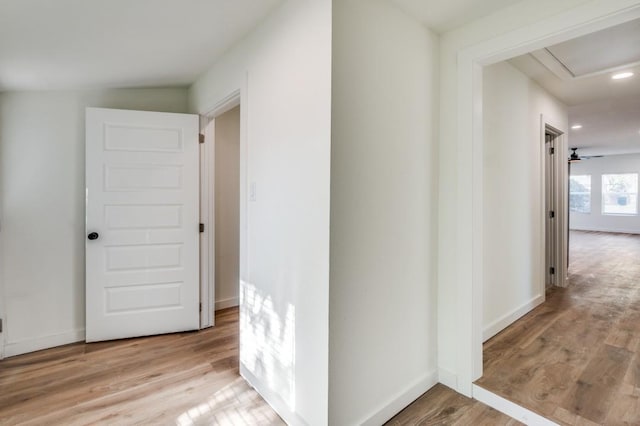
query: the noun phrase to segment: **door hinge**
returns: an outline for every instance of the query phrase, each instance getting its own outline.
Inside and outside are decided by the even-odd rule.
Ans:
[[[553,211],[549,211],[549,218],[553,219],[554,217],[555,219],[555,212]]]
[[[199,312],[202,312],[202,303],[199,303]]]
[[[554,147],[550,147],[549,149],[549,153],[550,155],[554,155],[555,153],[555,149]]]
[[[199,232],[202,233],[203,233],[205,229],[205,225],[202,223],[200,223],[199,226]]]
[[[205,135],[203,134],[199,134],[199,143],[201,143],[201,144],[205,142]]]
[[[550,274],[553,275],[555,274],[555,269],[554,267],[550,267],[549,270]]]
[[[3,321],[4,320],[0,319],[0,334],[3,330]]]

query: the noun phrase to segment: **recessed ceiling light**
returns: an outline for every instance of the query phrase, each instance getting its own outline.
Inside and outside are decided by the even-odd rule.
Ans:
[[[571,129],[578,130],[576,129],[581,129],[583,126],[580,124],[576,124],[572,126],[571,125]]]
[[[628,78],[633,76],[635,74],[632,72],[622,72],[620,73],[619,73],[612,75],[612,79],[616,80]]]

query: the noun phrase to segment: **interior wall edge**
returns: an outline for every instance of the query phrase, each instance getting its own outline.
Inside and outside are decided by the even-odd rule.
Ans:
[[[75,329],[53,334],[31,338],[22,339],[12,342],[8,341],[5,345],[5,356],[9,357],[37,351],[50,348],[69,344],[84,341],[85,339],[85,328],[78,328]]]
[[[438,382],[448,387],[453,390],[456,390],[458,385],[458,378],[456,374],[452,371],[442,367],[438,367]]]
[[[506,328],[544,302],[545,298],[544,294],[536,296],[529,301],[525,303],[494,321],[483,328],[483,342],[485,342]]]
[[[228,308],[233,307],[239,306],[239,297],[234,297],[230,298],[217,300],[215,302],[215,311],[220,310]]]
[[[291,426],[305,426],[309,424],[293,410],[289,408],[286,402],[276,393],[265,385],[262,381],[258,380],[244,364],[240,361],[240,375],[252,386],[253,386],[260,395],[281,418],[286,419],[286,423]]]
[[[378,409],[370,416],[356,423],[365,426],[375,426],[383,424],[405,408],[438,383],[438,371],[435,370],[426,374],[407,386],[404,390],[395,395]]]

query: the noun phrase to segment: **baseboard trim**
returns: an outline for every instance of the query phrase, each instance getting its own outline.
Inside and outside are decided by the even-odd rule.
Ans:
[[[569,230],[582,231],[602,232],[611,233],[634,234],[640,234],[640,229],[614,229],[610,228],[592,227],[573,227]]]
[[[239,306],[239,297],[235,297],[231,298],[223,299],[215,301],[215,309],[216,311],[232,307]]]
[[[76,329],[49,335],[32,338],[23,339],[11,342],[11,341],[5,343],[4,352],[4,356],[9,357],[41,350],[77,342],[85,340],[85,329],[83,328]]]
[[[556,423],[536,413],[478,386],[474,384],[472,387],[473,391],[473,398],[529,426],[558,426]]]
[[[438,379],[439,383],[443,384],[453,390],[457,391],[458,383],[458,379],[456,374],[448,370],[443,368],[438,368]]]
[[[427,374],[415,381],[405,389],[393,396],[385,405],[381,407],[373,414],[369,417],[356,423],[365,426],[377,426],[383,424],[405,408],[438,383],[438,373],[434,371]]]
[[[512,311],[501,317],[490,324],[483,329],[483,343],[494,336],[520,318],[544,302],[545,299],[544,295],[539,295]]]
[[[277,394],[263,385],[241,361],[239,370],[241,377],[251,385],[277,414],[284,420],[287,425],[298,426],[305,426],[309,424],[296,413],[290,409],[285,401]]]

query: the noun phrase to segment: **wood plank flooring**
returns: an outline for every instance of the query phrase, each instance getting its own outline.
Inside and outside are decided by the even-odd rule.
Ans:
[[[101,424],[121,425],[140,424],[185,424],[280,425],[285,424],[256,392],[238,374],[238,309],[234,308],[216,312],[216,327],[201,331],[91,344],[74,344],[0,360],[0,425],[78,425]]]
[[[264,401],[238,374],[238,309],[234,308],[216,312],[216,327],[201,331],[90,344],[79,343],[0,360],[0,425],[93,425],[97,424],[120,425],[147,424],[160,425],[280,425],[284,423]],[[388,422],[392,425],[514,425],[519,423],[479,402],[466,398],[441,385],[437,385]]]
[[[484,344],[484,375],[476,384],[557,422],[568,425],[640,425],[640,235],[571,231],[569,285],[566,289],[554,288],[547,292],[546,302]]]
[[[456,425],[465,426],[469,425],[480,426],[505,426],[522,425],[519,422],[475,400],[466,397],[455,392],[439,383],[385,424],[389,426],[430,425]]]

